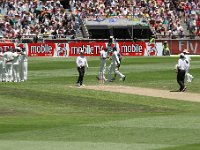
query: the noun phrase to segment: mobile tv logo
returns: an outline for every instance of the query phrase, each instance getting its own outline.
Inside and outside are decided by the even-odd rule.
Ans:
[[[76,46],[72,46],[71,49],[72,54],[79,54],[79,52],[83,50],[85,53],[86,54],[97,54],[103,49],[103,45],[99,46],[101,45],[92,45],[86,44],[88,45]]]
[[[5,52],[9,50],[11,48],[12,50],[13,46],[8,46],[4,45],[6,46],[1,46],[0,49],[0,51]]]
[[[31,46],[30,49],[31,49],[31,53],[39,53],[37,54],[44,53],[52,53],[52,49],[53,50],[52,46],[48,45],[49,44],[45,44],[43,45]]]

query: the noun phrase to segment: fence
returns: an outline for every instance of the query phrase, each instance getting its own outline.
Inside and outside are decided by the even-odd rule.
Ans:
[[[9,48],[22,47],[26,48],[29,54],[29,56],[56,56],[54,57],[61,56],[65,57],[68,56],[77,56],[80,50],[84,50],[88,56],[99,56],[99,52],[106,47],[107,47],[108,42],[109,41],[104,39],[100,40],[68,40],[65,39],[61,40],[45,40],[44,42],[38,43],[5,43],[0,43],[0,49],[4,52],[8,50]],[[162,56],[162,53],[163,45],[164,40],[157,40],[156,43],[156,49],[152,50],[150,46],[149,45],[149,41],[145,40],[141,40],[136,42],[134,42],[131,40],[116,40],[113,46],[116,46],[120,52],[124,54],[126,56]],[[181,40],[173,40],[169,39],[167,40],[171,54],[178,54],[184,50],[185,49],[189,49],[190,53],[196,55],[200,55],[200,40],[195,39],[185,40],[187,39]]]

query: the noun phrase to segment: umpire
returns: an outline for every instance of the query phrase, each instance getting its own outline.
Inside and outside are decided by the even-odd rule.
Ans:
[[[185,59],[184,53],[182,53],[181,52],[180,57],[178,60],[177,69],[176,67],[177,71],[177,81],[180,87],[179,90],[180,92],[184,92],[186,89],[187,88],[184,83],[186,70],[188,66],[188,64],[186,60]]]
[[[88,65],[86,57],[84,56],[84,52],[82,49],[80,52],[80,56],[78,56],[76,60],[77,68],[77,69],[79,73],[79,77],[78,78],[77,83],[79,87],[83,86],[83,80],[85,72],[85,67],[89,68],[88,67]]]

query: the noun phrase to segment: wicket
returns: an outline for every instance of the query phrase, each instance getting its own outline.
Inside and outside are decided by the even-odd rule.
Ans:
[[[104,84],[104,81],[103,72],[100,72],[99,80],[99,84]]]

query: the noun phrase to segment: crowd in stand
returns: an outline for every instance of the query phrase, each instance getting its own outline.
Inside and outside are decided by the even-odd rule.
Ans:
[[[82,19],[87,18],[94,21],[100,21],[106,18],[111,17],[115,19],[122,18],[141,18],[148,21],[155,35],[165,38],[173,38],[177,37],[182,38],[187,36],[184,27],[189,34],[198,37],[200,34],[200,0],[125,0],[61,0],[8,0],[0,0],[0,38],[16,39],[17,40],[23,37],[38,36],[54,38],[65,38],[74,39],[80,32],[81,28],[80,24]],[[182,26],[185,22],[186,27]]]
[[[74,17],[76,16],[71,13],[72,12],[67,12],[65,8],[61,5],[60,1],[42,1],[36,0],[32,1],[32,0],[27,1],[21,0],[9,0],[11,1],[7,1],[1,2],[1,14],[2,14],[1,18],[0,27],[1,27],[0,31],[0,35],[1,37],[10,38],[14,38],[19,39],[23,36],[25,37],[29,37],[33,35],[41,35],[44,37],[51,37],[55,38],[59,35],[61,38],[62,36],[66,37],[66,35],[72,39],[75,34],[76,30],[75,25],[75,21]]]

